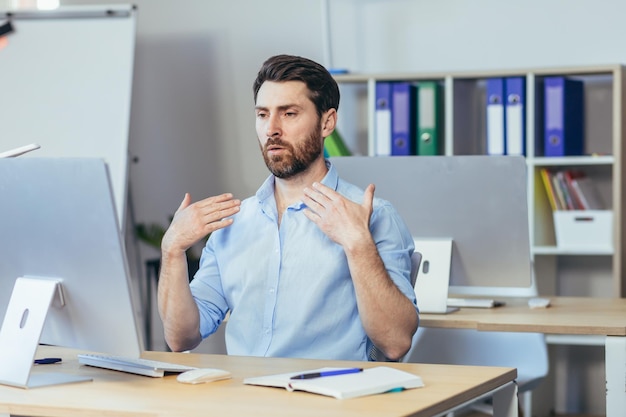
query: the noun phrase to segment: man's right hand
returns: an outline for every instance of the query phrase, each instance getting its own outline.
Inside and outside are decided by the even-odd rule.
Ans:
[[[163,252],[168,254],[183,253],[192,246],[206,236],[214,231],[228,226],[234,222],[231,216],[237,213],[240,209],[241,201],[233,198],[233,194],[227,193],[211,197],[192,203],[190,194],[186,193],[184,198],[176,212],[173,219],[162,240],[161,247]]]

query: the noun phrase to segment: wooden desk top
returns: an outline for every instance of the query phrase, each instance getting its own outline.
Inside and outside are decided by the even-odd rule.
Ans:
[[[506,302],[505,306],[490,309],[470,308],[463,308],[458,311],[447,314],[420,314],[420,326],[426,327],[449,328],[465,328],[490,331],[534,332],[549,334],[626,336],[626,298],[558,297],[550,297],[551,301],[550,307],[543,309],[529,309],[526,299],[502,299]]]
[[[63,364],[36,366],[33,372],[65,372],[93,377],[95,381],[26,390],[0,385],[0,413],[36,416],[166,416],[279,416],[360,416],[404,416],[427,417],[439,413],[514,380],[518,374],[514,368],[507,368],[390,363],[384,365],[395,367],[422,376],[426,387],[406,391],[344,400],[307,393],[287,391],[283,389],[244,385],[241,380],[247,377],[298,371],[326,366],[355,366],[355,362],[246,357],[156,352],[146,352],[145,357],[196,366],[221,368],[232,372],[233,379],[197,385],[178,384],[174,374],[159,379],[79,365],[74,350],[41,346],[37,357],[61,356]],[[382,364],[357,362],[360,367],[374,367]]]

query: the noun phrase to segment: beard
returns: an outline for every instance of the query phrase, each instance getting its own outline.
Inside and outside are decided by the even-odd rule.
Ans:
[[[266,166],[275,177],[283,179],[287,179],[292,177],[307,170],[312,163],[323,153],[323,144],[321,132],[317,132],[311,131],[304,142],[296,146],[293,145],[280,139],[269,139],[261,149]],[[286,150],[282,155],[272,156],[268,156],[268,146],[277,145],[282,147]]]

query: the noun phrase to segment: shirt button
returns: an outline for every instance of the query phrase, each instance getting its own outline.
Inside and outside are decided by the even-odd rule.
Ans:
[[[272,294],[273,294],[275,290],[272,288],[268,291]]]

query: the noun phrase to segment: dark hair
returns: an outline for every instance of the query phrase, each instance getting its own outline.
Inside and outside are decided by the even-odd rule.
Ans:
[[[337,83],[329,72],[321,65],[316,62],[309,59],[297,56],[287,55],[277,55],[267,59],[263,64],[257,75],[253,85],[254,100],[256,104],[258,92],[262,84],[266,81],[280,82],[287,81],[301,81],[305,83],[309,91],[309,99],[315,104],[317,112],[319,116],[331,108],[338,110],[340,95]]]

